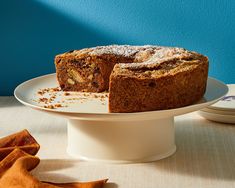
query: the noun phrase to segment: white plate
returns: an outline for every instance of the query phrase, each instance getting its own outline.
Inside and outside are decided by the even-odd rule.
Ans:
[[[231,115],[224,115],[220,114],[210,113],[203,111],[198,111],[199,114],[203,117],[209,120],[218,122],[223,123],[235,124],[235,116]]]
[[[235,84],[228,84],[229,91],[228,92],[225,97],[223,97],[220,101],[216,103],[211,106],[208,107],[208,108],[216,110],[233,111],[235,114]]]
[[[179,115],[198,110],[206,107],[207,106],[211,105],[219,100],[227,93],[228,89],[226,85],[221,82],[217,80],[212,78],[208,78],[207,87],[206,92],[202,100],[196,103],[185,107],[167,110],[150,111],[146,112],[128,113],[108,113],[108,98],[104,99],[105,103],[96,98],[92,98],[82,103],[78,101],[77,103],[68,104],[68,107],[53,109],[44,108],[43,106],[34,101],[40,97],[37,94],[38,90],[44,88],[50,88],[57,87],[58,85],[55,74],[50,74],[44,76],[38,77],[25,82],[21,84],[15,89],[14,94],[17,99],[22,103],[30,107],[40,110],[52,113],[56,115],[61,115],[70,118],[84,119],[88,118],[99,119],[107,118],[113,120],[127,119],[132,120],[138,118],[138,119],[161,118]],[[58,96],[57,99],[59,102],[62,98],[67,102],[68,102],[61,91],[61,96]]]
[[[231,115],[235,116],[235,111],[223,110],[217,110],[210,108],[204,108],[199,111],[201,111],[211,113],[225,115]]]

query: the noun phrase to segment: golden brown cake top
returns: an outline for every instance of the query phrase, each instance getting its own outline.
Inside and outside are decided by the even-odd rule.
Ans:
[[[139,46],[123,45],[109,45],[107,46],[99,46],[91,48],[87,48],[79,50],[73,50],[56,56],[56,58],[77,59],[75,60],[90,58],[88,57],[95,58],[117,58],[117,63],[119,63],[120,68],[133,70],[150,69],[156,69],[162,64],[168,64],[169,66],[173,66],[182,62],[189,61],[199,61],[208,62],[207,57],[195,52],[189,51],[183,48],[173,47],[154,46],[150,45]],[[131,63],[125,64],[122,59],[122,63],[118,62],[119,57],[126,59],[129,63],[131,58]]]
[[[166,65],[170,66],[174,66],[177,64],[184,63],[182,62],[188,61],[192,62],[199,61],[208,61],[207,57],[195,52],[189,51],[183,48],[173,47],[158,47],[160,48],[154,50],[154,52],[147,60],[140,63],[124,64],[120,64],[121,68],[125,68],[133,70],[148,69],[156,69],[163,64]]]
[[[85,56],[99,56],[108,55],[121,56],[129,58],[133,57],[138,53],[141,51],[149,52],[154,53],[155,50],[160,48],[162,47],[156,46],[146,45],[142,46],[138,46],[122,45],[110,45],[106,46],[99,46],[91,48],[86,48],[79,50],[72,50],[68,52],[58,55],[56,56],[61,57],[68,57],[72,56],[74,57],[81,58]]]

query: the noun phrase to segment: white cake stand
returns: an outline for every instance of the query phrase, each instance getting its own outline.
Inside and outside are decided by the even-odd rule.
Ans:
[[[83,100],[83,99],[70,103],[72,101],[60,91],[58,94],[55,103],[59,101],[65,101],[67,107],[52,109],[46,108],[34,101],[38,99],[37,90],[44,88],[58,87],[55,74],[50,74],[27,81],[21,84],[16,88],[14,93],[16,98],[25,105],[41,111],[56,115],[63,116],[68,119],[68,143],[67,152],[74,157],[91,161],[108,162],[146,162],[158,160],[172,155],[176,150],[175,142],[174,117],[175,116],[195,111],[203,108],[216,102],[224,96],[228,92],[228,87],[221,82],[212,78],[208,78],[207,89],[203,99],[197,103],[189,106],[175,109],[144,112],[132,113],[108,113],[108,106],[107,97],[102,101],[98,98],[93,97]],[[72,97],[83,98],[81,93],[75,93]]]

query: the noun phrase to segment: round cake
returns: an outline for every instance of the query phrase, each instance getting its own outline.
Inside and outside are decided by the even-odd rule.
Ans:
[[[194,103],[201,99],[205,93],[208,73],[208,58],[198,53],[181,48],[173,47],[149,46],[111,45],[109,46],[100,46],[92,48],[87,48],[79,50],[73,50],[56,56],[55,61],[57,77],[60,86],[62,90],[67,91],[100,92],[107,90],[109,91],[109,112],[137,112],[168,109],[186,106]]]

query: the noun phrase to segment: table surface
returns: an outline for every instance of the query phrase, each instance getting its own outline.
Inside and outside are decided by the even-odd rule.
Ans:
[[[32,173],[41,180],[59,182],[84,181],[88,181],[106,178],[109,178],[109,183],[104,187],[115,188],[176,188],[188,187],[193,188],[222,188],[235,187],[235,125],[217,123],[206,120],[200,116],[195,112],[180,116],[175,118],[176,138],[177,152],[173,155],[165,159],[149,163],[125,164],[102,164],[77,160],[69,156],[66,152],[67,138],[66,119],[51,115],[31,109],[22,105],[13,97],[0,97],[0,137],[19,131],[27,128],[40,144],[41,148],[38,154],[41,160],[40,164]]]

